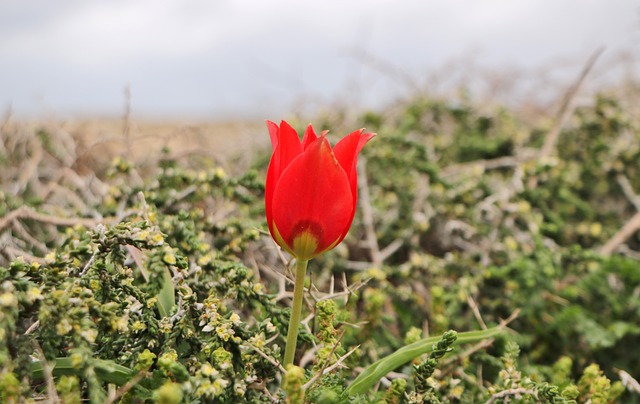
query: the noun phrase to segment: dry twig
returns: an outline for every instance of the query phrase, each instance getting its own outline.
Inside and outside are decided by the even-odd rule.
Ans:
[[[307,389],[309,386],[313,385],[318,378],[325,374],[329,373],[338,367],[341,366],[343,361],[357,350],[360,346],[359,344],[341,357],[332,365],[328,367],[321,372],[319,372],[310,379],[307,383],[303,385],[303,389]]]
[[[243,344],[247,346],[248,346],[261,356],[268,361],[274,366],[278,368],[283,374],[287,372],[286,371],[280,362],[264,353],[263,351],[251,344],[247,343]]]
[[[382,259],[375,230],[373,216],[373,211],[370,199],[366,170],[366,158],[361,158],[358,163],[357,169],[358,173],[359,198],[360,200],[364,229],[365,227],[366,240],[370,253],[373,265],[380,266],[382,263]]]
[[[640,210],[612,237],[601,247],[600,252],[601,254],[606,256],[611,254],[622,244],[637,231],[640,230]]]
[[[552,129],[548,132],[538,157],[541,159],[551,154],[561,131],[573,113],[574,110],[573,101],[578,91],[589,73],[604,50],[602,46],[594,52],[587,61],[577,79],[569,88],[565,94],[560,108],[556,116],[556,121]]]
[[[496,402],[496,400],[500,400],[507,397],[512,396],[518,398],[525,394],[531,395],[535,397],[537,393],[533,390],[524,388],[516,388],[512,389],[504,390],[495,394],[485,403],[490,404]]]
[[[27,219],[58,226],[70,226],[81,225],[87,227],[92,227],[101,222],[110,222],[112,219],[106,218],[103,220],[99,220],[87,218],[67,218],[39,213],[28,207],[23,206],[10,212],[0,219],[0,232],[4,231],[14,220]]]
[[[488,328],[483,320],[478,307],[475,301],[471,295],[467,295],[467,302],[473,313],[476,319],[480,325],[483,330],[485,330]]]
[[[111,404],[115,402],[130,390],[144,378],[149,376],[149,372],[142,370],[132,377],[127,383],[122,386],[113,394],[104,401],[104,404]]]
[[[622,190],[625,196],[631,204],[633,204],[637,211],[640,211],[640,196],[636,194],[629,180],[626,176],[622,174],[617,174],[616,179]]]

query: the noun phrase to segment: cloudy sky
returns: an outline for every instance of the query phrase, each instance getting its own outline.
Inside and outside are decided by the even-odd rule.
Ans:
[[[322,103],[355,96],[358,102],[377,104],[401,91],[397,76],[420,77],[452,60],[476,59],[487,66],[515,66],[527,68],[565,60],[577,72],[587,56],[600,46],[606,46],[608,56],[624,49],[640,60],[640,2],[633,0],[373,0],[364,1],[328,0],[315,2],[295,0],[107,0],[0,1],[0,108],[18,115],[118,115],[122,113],[125,87],[130,86],[133,114],[142,115],[218,118],[242,115],[281,114],[300,103]]]

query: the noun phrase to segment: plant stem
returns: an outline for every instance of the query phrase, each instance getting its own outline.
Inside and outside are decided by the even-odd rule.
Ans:
[[[289,326],[287,336],[284,359],[284,368],[293,363],[297,343],[298,329],[300,324],[300,320],[303,300],[304,284],[308,260],[302,260],[296,259],[296,268],[294,292],[293,301]]]

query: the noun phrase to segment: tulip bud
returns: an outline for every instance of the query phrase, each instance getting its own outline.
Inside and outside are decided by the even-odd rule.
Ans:
[[[375,135],[360,129],[346,136],[332,148],[323,132],[318,138],[310,124],[301,142],[296,131],[283,120],[279,126],[267,120],[273,148],[273,152],[267,174],[265,196],[265,202],[267,221],[271,235],[282,248],[298,259],[308,260],[333,248],[345,238],[353,220],[357,202],[357,156],[366,143]]]

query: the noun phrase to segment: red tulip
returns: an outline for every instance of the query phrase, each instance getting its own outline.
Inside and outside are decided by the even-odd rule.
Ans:
[[[308,260],[333,248],[345,238],[353,220],[357,202],[357,157],[362,148],[375,134],[367,133],[362,129],[353,132],[342,139],[332,148],[326,137],[326,131],[317,136],[311,125],[308,126],[301,141],[296,131],[287,122],[282,121],[280,125],[267,121],[273,148],[273,152],[267,173],[265,197],[266,215],[270,232],[275,241],[285,250],[297,258],[303,260]]]

